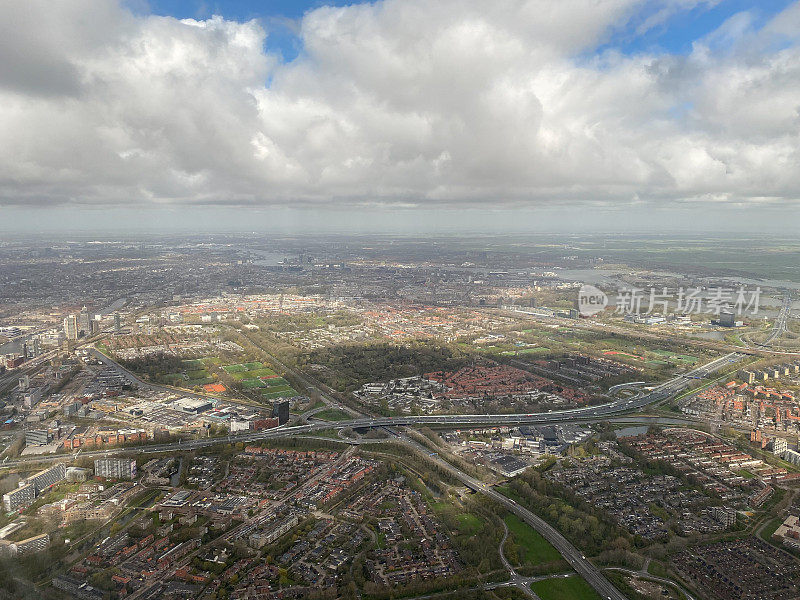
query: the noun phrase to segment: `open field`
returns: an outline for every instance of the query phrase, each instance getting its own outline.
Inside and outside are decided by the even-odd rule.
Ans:
[[[600,600],[600,596],[581,578],[576,576],[565,578],[553,578],[535,582],[530,586],[541,600]]]
[[[537,565],[561,560],[561,556],[555,548],[537,532],[516,516],[512,514],[507,514],[504,520],[509,529],[513,542],[522,550],[519,554],[520,564],[528,564]],[[508,558],[514,562],[513,557]]]
[[[332,408],[320,412],[315,415],[317,418],[329,421],[338,421],[347,420],[352,418],[348,413],[342,410],[338,409]]]

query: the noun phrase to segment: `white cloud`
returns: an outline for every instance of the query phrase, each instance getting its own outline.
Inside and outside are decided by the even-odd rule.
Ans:
[[[729,201],[797,200],[800,196],[800,61],[797,3],[759,30],[746,12],[733,17],[715,33],[697,41],[690,56],[606,53],[591,58],[592,50],[626,27],[653,28],[674,12],[713,2],[676,0],[644,15],[639,0],[553,2],[540,0],[506,2],[397,0],[312,11],[299,24],[304,53],[288,64],[263,50],[266,33],[257,22],[237,23],[218,17],[200,21],[133,15],[111,1],[39,1],[5,4],[0,29],[0,203],[230,203],[501,203]]]

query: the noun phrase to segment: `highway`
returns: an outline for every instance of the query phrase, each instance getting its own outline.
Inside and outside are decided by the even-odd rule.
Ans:
[[[450,473],[469,488],[490,498],[527,523],[543,536],[564,558],[577,573],[581,576],[606,600],[627,600],[625,596],[616,589],[588,559],[551,525],[527,509],[500,493],[490,486],[469,476],[438,456],[431,454],[430,450],[403,434],[397,435],[406,444],[428,455],[428,459]]]
[[[283,426],[276,428],[239,434],[160,444],[117,448],[94,452],[82,453],[86,457],[101,457],[122,454],[171,452],[177,450],[192,450],[218,444],[242,442],[247,443],[311,433],[326,429],[399,427],[406,426],[446,426],[450,427],[536,424],[583,421],[595,421],[622,415],[670,397],[686,388],[694,380],[703,378],[714,372],[743,358],[745,354],[731,353],[655,386],[651,391],[634,398],[616,400],[604,404],[565,410],[526,414],[448,415],[413,415],[393,417],[373,417],[365,416],[349,420],[332,422],[317,422],[303,425]],[[72,459],[70,454],[31,455],[0,463],[0,467],[10,467],[39,462],[65,461]],[[150,388],[161,388],[145,382],[140,383]],[[108,364],[117,364],[99,353]],[[137,382],[142,381],[130,374]]]
[[[326,429],[398,427],[423,425],[468,426],[511,424],[539,424],[569,421],[594,420],[621,415],[667,398],[686,388],[693,380],[704,378],[717,370],[740,361],[744,354],[731,353],[671,379],[636,397],[617,400],[601,405],[545,413],[482,415],[420,415],[396,417],[359,417],[352,420],[277,427],[272,429],[235,435],[136,447],[118,448],[95,452],[86,452],[81,455],[88,458],[134,453],[146,454],[192,450],[222,443],[247,443],[290,436],[306,435]],[[486,484],[468,475],[407,436],[394,430],[393,434],[411,448],[426,455],[428,459],[451,474],[469,488],[492,499],[535,529],[558,551],[575,571],[605,600],[626,600],[625,596],[616,589],[588,559],[551,525],[527,509]],[[38,462],[70,461],[75,457],[69,453],[52,455],[23,457],[2,463],[2,467],[23,466]],[[121,369],[133,382],[151,389],[160,387],[144,382],[92,348],[92,353],[103,362]],[[519,586],[528,586],[525,582],[513,580]]]
[[[769,335],[763,343],[756,343],[755,346],[768,347],[787,330],[787,323],[792,303],[791,294],[787,292],[784,295],[782,307],[780,312],[773,325],[773,328]]]

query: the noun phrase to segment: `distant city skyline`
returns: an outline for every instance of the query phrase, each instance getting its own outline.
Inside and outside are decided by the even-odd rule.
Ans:
[[[269,1],[82,0],[55,2],[6,3],[0,31],[0,231],[109,230],[419,231],[726,230],[797,230],[800,181],[800,2],[784,0],[625,0],[561,2],[538,0],[494,3],[457,1],[389,0],[367,3]]]

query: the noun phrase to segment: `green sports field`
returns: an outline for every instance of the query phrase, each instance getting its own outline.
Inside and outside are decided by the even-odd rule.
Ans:
[[[231,375],[234,379],[239,380],[248,378],[259,377],[271,377],[277,375],[272,369],[264,367],[265,368],[260,368],[251,370],[233,373]]]
[[[244,379],[240,382],[243,388],[246,389],[262,388],[266,387],[263,381],[257,378],[251,378],[249,379]]]
[[[259,362],[246,363],[222,366],[222,368],[237,381],[259,377],[271,377],[276,375],[275,371]]]

